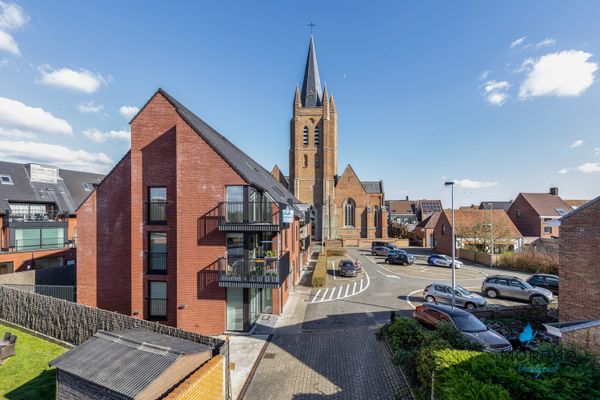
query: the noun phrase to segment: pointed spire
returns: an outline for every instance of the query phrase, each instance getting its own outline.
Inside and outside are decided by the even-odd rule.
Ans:
[[[323,101],[323,102],[327,102],[328,96],[327,86],[325,83],[322,97]]]
[[[294,98],[294,105],[297,106],[301,106],[301,99],[298,84],[296,86]]]
[[[323,95],[320,80],[317,62],[316,53],[313,37],[311,33],[309,47],[304,77],[301,94],[302,103],[304,107],[317,107],[322,105]]]
[[[330,108],[332,112],[336,112],[336,107],[334,102],[334,98],[332,94],[330,97],[329,103],[330,101]]]

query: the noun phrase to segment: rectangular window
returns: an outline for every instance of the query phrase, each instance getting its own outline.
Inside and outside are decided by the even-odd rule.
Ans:
[[[14,271],[13,266],[13,262],[1,262],[0,265],[0,274],[4,274],[13,273]]]
[[[13,182],[11,176],[5,175],[0,175],[0,183],[6,185],[13,185]]]
[[[552,227],[548,226],[545,226],[544,229],[544,233],[549,234],[553,233],[552,232]]]
[[[167,222],[167,191],[166,187],[150,187],[148,190],[148,224],[163,224]]]
[[[225,216],[227,222],[240,223],[244,221],[244,186],[227,186],[226,191],[226,205]]]
[[[64,228],[54,228],[32,229],[20,229],[15,229],[15,242],[14,244],[17,251],[27,251],[41,249],[61,248],[65,245]]]
[[[149,319],[166,319],[167,315],[167,282],[159,281],[149,281],[149,296],[148,315]]]
[[[167,274],[167,234],[164,232],[149,232],[148,251],[148,273],[159,274]]]

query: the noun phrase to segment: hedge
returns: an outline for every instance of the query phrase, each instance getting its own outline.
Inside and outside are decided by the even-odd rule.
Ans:
[[[549,254],[536,252],[531,250],[514,253],[505,253],[500,259],[498,263],[498,267],[508,269],[530,273],[539,273],[558,274],[558,256]]]
[[[327,258],[324,254],[319,254],[317,262],[313,272],[312,277],[311,283],[312,287],[322,287],[326,285],[327,277]]]
[[[330,248],[332,249],[327,249],[327,256],[343,256],[347,255],[347,253],[346,249],[342,248]]]

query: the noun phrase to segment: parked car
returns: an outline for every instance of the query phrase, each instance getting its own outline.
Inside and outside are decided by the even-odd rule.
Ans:
[[[458,308],[445,305],[429,304],[425,304],[417,306],[413,313],[413,317],[418,321],[424,325],[431,328],[435,328],[439,322],[444,321],[452,322],[470,341],[482,343],[484,351],[491,352],[512,351],[512,346],[506,338],[488,327],[472,314],[468,312]]]
[[[393,249],[387,246],[375,246],[373,247],[372,248],[372,255],[383,256],[388,256],[390,252],[393,252]]]
[[[384,247],[388,246],[389,242],[378,241],[374,241],[370,244],[372,244],[371,249],[373,251],[375,247]]]
[[[444,282],[433,282],[424,289],[423,296],[427,303],[443,303],[452,304],[452,285]],[[459,285],[455,285],[455,302],[457,306],[464,307],[469,310],[473,310],[479,307],[484,307],[488,302],[480,295],[471,292]]]
[[[538,304],[549,303],[553,301],[553,295],[550,290],[539,287],[534,287],[522,279],[512,276],[496,275],[487,277],[482,284],[481,291],[491,298],[504,297],[508,297],[528,301],[534,304]]]
[[[452,267],[452,258],[446,255],[440,254],[434,254],[430,256],[429,256],[426,262],[430,265],[437,266]],[[464,265],[461,261],[455,260],[455,267],[456,269],[460,268]]]
[[[394,264],[406,265],[410,265],[414,264],[415,259],[413,255],[405,252],[390,252],[387,256],[385,260],[385,263]]]
[[[354,261],[350,260],[342,260],[339,264],[339,268],[340,276],[345,277],[356,277],[358,272],[356,267]]]
[[[555,296],[559,295],[559,277],[555,275],[547,274],[543,274],[535,274],[530,277],[526,282],[535,287],[539,287],[547,289],[551,291]]]

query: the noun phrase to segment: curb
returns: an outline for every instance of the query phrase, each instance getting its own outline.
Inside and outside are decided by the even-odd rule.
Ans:
[[[270,343],[274,334],[270,333],[268,337],[251,369],[249,374],[236,399],[237,400],[241,400],[243,399],[250,384],[261,361],[263,357],[267,347]]]

